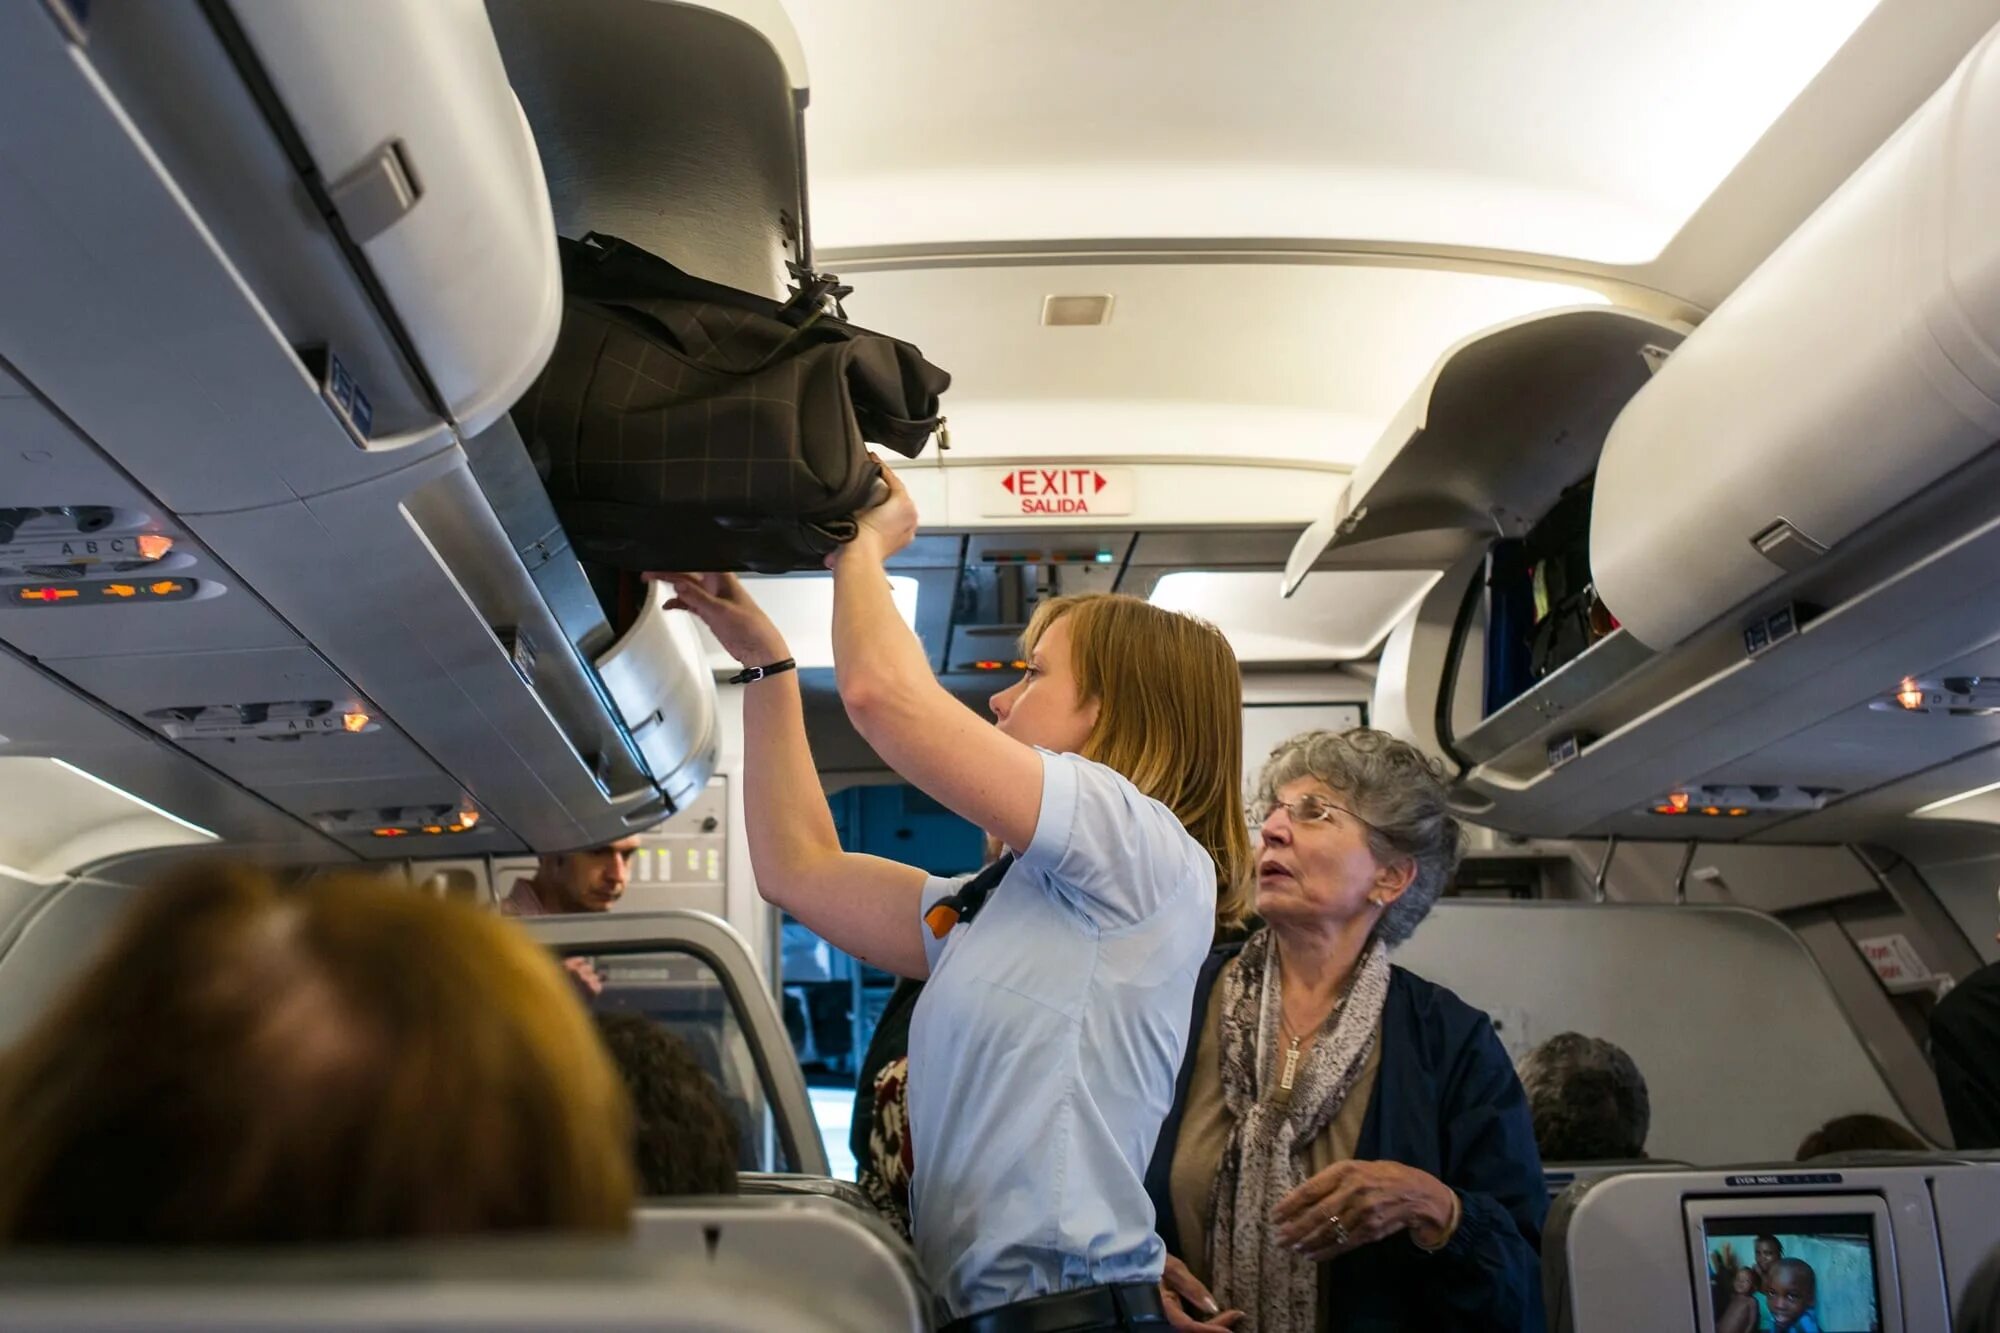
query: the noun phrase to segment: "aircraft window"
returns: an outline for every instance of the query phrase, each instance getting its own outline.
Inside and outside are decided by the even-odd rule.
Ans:
[[[710,963],[690,952],[662,951],[642,953],[570,953],[566,961],[590,995],[593,1009],[638,1013],[658,1023],[688,1044],[699,1063],[714,1080],[739,1130],[739,1170],[800,1172],[809,1169],[786,1150],[773,1122],[772,1104],[734,999]]]

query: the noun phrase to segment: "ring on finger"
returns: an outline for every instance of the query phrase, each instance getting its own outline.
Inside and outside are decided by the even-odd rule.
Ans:
[[[1350,1238],[1349,1233],[1338,1213],[1329,1210],[1327,1217],[1332,1229],[1332,1240],[1335,1245],[1343,1247],[1348,1244]]]

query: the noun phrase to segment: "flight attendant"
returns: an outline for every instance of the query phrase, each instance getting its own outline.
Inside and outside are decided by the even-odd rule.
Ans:
[[[1219,917],[1240,921],[1247,896],[1249,837],[1240,809],[1241,688],[1235,656],[1214,627],[1125,596],[1065,597],[1042,604],[1024,635],[1025,676],[993,698],[989,723],[946,692],[893,603],[884,562],[915,536],[918,512],[892,472],[890,499],[862,516],[858,535],[834,557],[834,653],[839,691],[850,720],[885,762],[910,783],[998,839],[1011,854],[973,880],[939,880],[912,866],[842,851],[808,746],[798,679],[782,636],[733,577],[671,575],[677,605],[698,615],[743,666],[746,829],[760,892],[838,947],[882,969],[928,981],[911,1020],[908,1102],[913,1149],[912,1224],[918,1258],[964,1333],[1163,1326],[1157,1283],[1166,1258],[1142,1179],[1189,1037],[1193,986]]]

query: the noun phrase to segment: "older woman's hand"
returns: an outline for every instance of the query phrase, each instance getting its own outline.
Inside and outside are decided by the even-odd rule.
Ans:
[[[1406,1230],[1421,1245],[1433,1247],[1446,1240],[1458,1205],[1453,1191],[1435,1176],[1394,1161],[1349,1161],[1338,1162],[1312,1177],[1278,1203],[1271,1214],[1277,1241],[1318,1262]]]

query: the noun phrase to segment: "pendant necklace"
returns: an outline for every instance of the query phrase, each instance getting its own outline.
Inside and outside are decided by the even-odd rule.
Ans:
[[[1288,1017],[1284,1014],[1281,1000],[1281,1026],[1289,1044],[1284,1059],[1279,1081],[1280,1089],[1287,1092],[1292,1090],[1302,1055],[1301,1046],[1304,1036],[1293,1034]],[[1334,1002],[1320,1026],[1340,1010],[1346,997],[1345,991]]]

